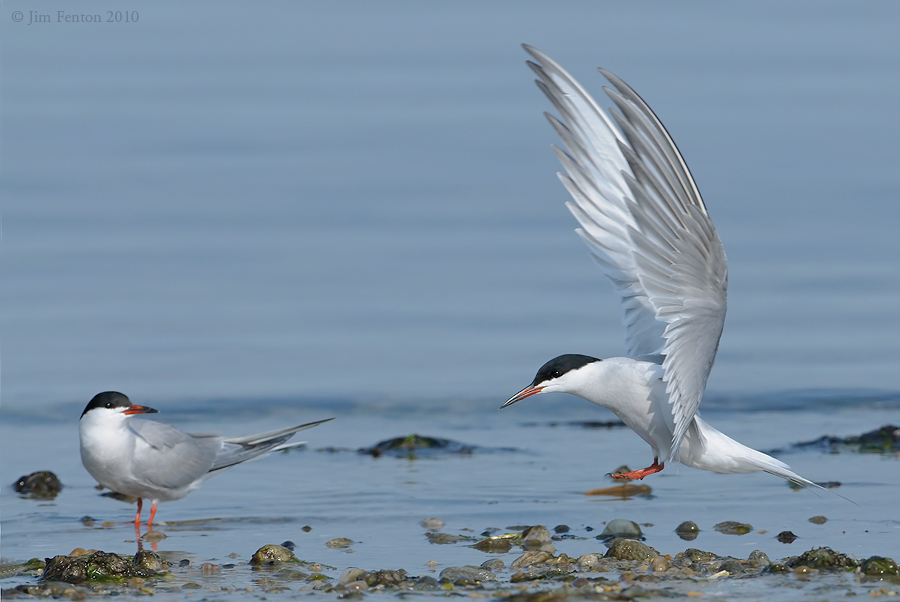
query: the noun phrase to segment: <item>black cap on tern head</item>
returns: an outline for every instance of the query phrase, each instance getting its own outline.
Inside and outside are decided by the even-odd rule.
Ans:
[[[109,409],[120,408],[128,408],[133,405],[127,396],[121,393],[112,391],[97,393],[87,405],[82,413],[82,417],[89,411],[96,408],[105,408]]]
[[[559,377],[572,370],[580,368],[590,363],[602,361],[601,359],[579,354],[566,354],[557,357],[545,363],[538,371],[531,386],[536,386],[542,383]]]

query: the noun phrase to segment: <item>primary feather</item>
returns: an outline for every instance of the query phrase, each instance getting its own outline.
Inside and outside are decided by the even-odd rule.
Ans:
[[[575,202],[566,203],[581,227],[578,231],[623,303],[627,356],[636,359],[660,358],[674,425],[671,446],[677,460],[681,443],[698,410],[716,354],[726,312],[727,264],[724,250],[687,165],[662,123],[637,93],[615,75],[600,69],[613,88],[603,88],[621,113],[610,110],[611,119],[564,69],[537,49],[524,46],[536,62],[528,63],[539,78],[537,82],[559,113],[559,118],[547,116],[566,148],[555,148],[566,173],[559,176]]]

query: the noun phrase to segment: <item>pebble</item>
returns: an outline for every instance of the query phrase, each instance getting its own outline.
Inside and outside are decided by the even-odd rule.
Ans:
[[[364,591],[368,589],[368,585],[365,581],[357,580],[344,584],[343,588],[350,592],[355,591]]]
[[[688,541],[692,541],[696,539],[699,533],[699,529],[696,523],[692,521],[684,521],[676,527],[675,532],[682,540]]]
[[[535,547],[540,547],[551,542],[551,536],[548,529],[541,525],[537,525],[526,528],[523,532],[522,535],[523,546],[530,548]]]
[[[741,562],[735,559],[731,558],[724,561],[719,567],[720,571],[721,570],[727,571],[730,575],[741,574],[747,572]]]
[[[202,564],[200,568],[201,573],[205,575],[210,575],[219,574],[221,571],[221,566],[207,562]]]
[[[458,567],[448,567],[441,571],[440,576],[441,581],[445,580],[457,585],[474,585],[486,581],[494,581],[495,577],[493,571],[476,566],[460,566]]]
[[[669,569],[671,565],[663,556],[658,556],[652,560],[648,569],[652,572],[663,572]]]
[[[554,532],[559,534],[564,533],[568,533],[570,530],[569,526],[561,524],[554,527]]]
[[[360,568],[354,567],[350,567],[343,572],[339,578],[338,583],[342,585],[365,578],[367,572]]]
[[[544,563],[552,559],[552,556],[546,552],[542,551],[529,551],[517,558],[511,563],[510,568],[512,570],[517,570],[521,568],[537,564]]]
[[[167,538],[166,534],[160,531],[156,530],[151,530],[142,535],[140,539],[143,541],[152,543],[161,541]]]
[[[820,525],[826,523],[828,519],[824,516],[821,515],[817,515],[812,517],[808,519],[808,521],[814,524]]]
[[[715,530],[723,534],[736,535],[744,535],[749,533],[754,529],[751,525],[746,523],[742,523],[735,521],[726,521],[718,523],[714,527]]]
[[[508,538],[491,537],[480,541],[473,545],[472,547],[483,552],[501,554],[509,552],[512,547],[512,541]]]
[[[288,540],[284,542],[282,542],[281,546],[293,552],[295,549],[295,544],[292,540]]]
[[[579,570],[587,572],[597,571],[601,564],[600,555],[592,553],[582,555],[578,558],[577,563]]]
[[[861,562],[860,569],[861,573],[868,576],[896,576],[900,575],[900,569],[893,559],[877,556],[873,556]]]
[[[421,521],[420,524],[424,529],[436,531],[441,530],[445,526],[445,522],[439,518],[426,518]]]
[[[505,564],[504,561],[498,558],[494,558],[486,561],[481,564],[481,567],[487,569],[494,571],[499,571],[505,568]]]
[[[413,587],[416,590],[434,590],[439,588],[440,586],[439,582],[434,578],[430,576],[425,575],[420,577],[415,583]]]
[[[348,548],[355,542],[347,538],[335,538],[326,542],[326,546],[330,548],[337,548],[341,549]]]
[[[649,560],[660,555],[655,549],[639,541],[628,539],[617,539],[612,544],[604,557],[622,560],[632,560],[636,561]]]
[[[603,540],[617,538],[638,539],[642,538],[642,532],[639,525],[633,521],[622,519],[614,519],[607,524],[604,530],[597,538]]]
[[[760,550],[755,550],[749,554],[748,560],[751,564],[761,568],[767,566],[771,564],[769,559],[767,555]]]
[[[790,544],[794,542],[797,538],[797,537],[793,532],[789,531],[781,531],[775,538],[780,542],[786,544]]]
[[[261,547],[254,553],[250,561],[250,565],[258,566],[268,564],[275,564],[281,562],[299,562],[292,552],[283,546],[270,544]]]
[[[58,478],[53,472],[47,471],[39,471],[20,477],[14,485],[15,491],[20,494],[29,496],[36,499],[53,499],[58,495],[62,488],[62,484]]]

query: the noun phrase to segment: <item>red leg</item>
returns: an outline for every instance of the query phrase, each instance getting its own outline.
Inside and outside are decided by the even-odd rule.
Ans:
[[[137,502],[137,511],[135,519],[135,525],[139,527],[140,523],[141,516],[142,510],[142,499],[138,497]]]
[[[150,517],[148,523],[148,530],[152,530],[152,524],[156,514],[157,506],[156,500],[152,501]]]
[[[610,475],[612,478],[619,479],[625,479],[640,480],[649,475],[662,471],[665,465],[658,462],[658,458],[654,458],[653,464],[649,467],[625,473],[614,474]]]

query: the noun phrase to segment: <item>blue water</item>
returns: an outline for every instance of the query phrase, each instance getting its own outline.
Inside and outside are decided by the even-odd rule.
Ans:
[[[48,507],[2,492],[5,559],[66,552],[81,534],[57,540],[41,527],[49,515],[55,532],[86,513],[125,520],[131,508],[96,496],[77,459],[77,416],[94,393],[112,389],[175,414],[189,407],[214,408],[215,415],[193,416],[184,428],[242,431],[289,419],[339,418],[308,434],[315,446],[355,447],[412,431],[485,443],[497,439],[574,463],[550,485],[527,471],[527,456],[442,460],[430,507],[392,499],[406,478],[392,474],[379,488],[399,516],[443,514],[474,530],[493,525],[473,507],[510,496],[522,502],[501,517],[517,525],[545,519],[532,509],[546,497],[572,511],[563,521],[588,523],[581,491],[598,485],[576,482],[586,454],[603,453],[601,476],[621,463],[596,432],[577,437],[521,426],[519,412],[550,417],[608,418],[579,400],[530,400],[534,408],[494,411],[548,359],[565,351],[612,357],[623,352],[618,303],[576,236],[549,145],[557,140],[540,113],[551,108],[534,85],[519,43],[526,42],[552,55],[601,100],[599,65],[629,81],[659,114],[690,164],[729,256],[729,314],[704,408],[730,408],[712,423],[746,443],[768,450],[825,434],[855,434],[896,420],[897,399],[900,317],[900,172],[897,168],[900,6],[889,2],[847,3],[481,2],[159,3],[135,5],[137,23],[57,23],[58,11],[76,12],[70,3],[7,1],[0,12],[0,123],[2,406],[2,484],[35,469],[55,469],[72,488]],[[657,480],[662,490],[638,516],[691,504],[685,493],[713,489],[721,508],[750,511],[757,486],[782,507],[801,498],[767,476],[721,478],[684,469]],[[864,490],[842,492],[862,505],[897,498],[897,461],[803,453],[787,461],[816,481],[856,475]],[[349,471],[356,483],[378,483],[371,460],[340,454],[314,462],[323,476],[303,481],[302,493],[317,498],[323,525],[375,514],[373,498],[331,516],[331,475]],[[253,514],[241,499],[216,507],[206,489],[238,496],[238,472],[210,482],[198,497],[163,507],[179,520],[229,516],[296,516],[280,506]],[[211,556],[246,534],[236,527],[203,540],[184,534],[183,549]],[[483,470],[488,479],[510,471],[490,493],[474,487],[456,512],[443,487],[463,488]],[[633,465],[648,460],[644,444],[627,432],[613,437]],[[827,509],[852,522],[859,509],[826,494]],[[805,492],[801,508],[783,512],[803,521],[817,499]],[[890,551],[862,539],[851,544],[863,555]],[[76,10],[106,17],[109,6],[87,2]],[[288,494],[301,505],[300,493],[271,484],[274,500]],[[35,9],[52,22],[26,24]],[[124,541],[119,532],[91,547]],[[248,421],[246,406],[265,408]],[[712,550],[729,554],[727,537]]]

